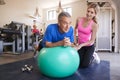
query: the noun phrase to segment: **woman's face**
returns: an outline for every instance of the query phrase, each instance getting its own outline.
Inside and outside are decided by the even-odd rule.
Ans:
[[[86,17],[89,19],[91,19],[96,16],[96,14],[94,8],[88,8],[87,10]]]
[[[59,21],[58,23],[59,27],[59,30],[63,33],[65,33],[69,31],[71,23],[71,19],[72,18],[63,16]]]

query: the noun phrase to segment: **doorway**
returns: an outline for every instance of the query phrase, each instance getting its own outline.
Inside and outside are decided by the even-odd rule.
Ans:
[[[111,48],[112,44],[112,36],[111,38],[112,34],[112,28],[111,24],[112,18],[112,11],[110,7],[102,7],[101,6],[100,11],[98,15],[98,23],[99,27],[97,36],[96,41],[96,50],[98,51],[102,51],[100,50],[105,51],[110,51],[111,53],[112,49],[112,46]]]

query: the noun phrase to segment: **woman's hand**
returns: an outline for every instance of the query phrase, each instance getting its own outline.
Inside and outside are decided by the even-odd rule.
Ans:
[[[81,49],[82,45],[80,44],[81,45],[76,44],[73,48],[75,48],[77,50]]]
[[[78,46],[75,45],[73,48],[75,48],[77,51],[79,49]]]

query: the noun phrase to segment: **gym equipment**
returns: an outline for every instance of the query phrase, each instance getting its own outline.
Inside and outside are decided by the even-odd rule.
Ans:
[[[22,72],[26,72],[24,71],[31,72],[33,70],[33,66],[29,66],[26,64],[27,65],[23,65],[25,66],[21,68]]]
[[[11,51],[11,47],[12,49],[13,54],[19,54],[24,53],[27,49],[27,51],[32,50],[34,50],[33,43],[36,43],[38,44],[39,43],[39,39],[40,40],[43,38],[37,35],[33,38],[35,38],[35,41],[33,42],[32,37],[32,31],[31,26],[26,25],[23,23],[18,22],[14,21],[13,21],[9,24],[7,24],[3,27],[5,28],[0,28],[0,45],[1,43],[0,48],[0,53],[2,53],[6,50],[3,50],[7,47],[6,51],[9,51],[9,46]],[[9,39],[12,38],[12,40]]]
[[[26,34],[25,43],[26,50],[33,50],[32,37],[31,38],[32,33],[31,29],[32,31],[31,26],[26,26],[25,30]]]
[[[25,34],[26,36],[25,30],[25,26],[27,26],[23,23],[19,23],[19,22],[12,21],[10,25],[13,25],[9,27],[13,28],[11,29],[19,30],[21,33],[21,35],[17,35],[16,38],[16,42],[15,40],[16,44],[15,42],[16,46],[16,51],[19,52],[24,52],[25,50]]]
[[[15,30],[8,28],[10,29],[6,28],[0,28],[0,45],[1,43],[0,48],[0,53],[4,52],[3,51],[3,47],[6,46],[12,46],[12,52],[15,53],[15,38],[13,38],[17,35],[20,35],[21,34],[19,30]]]
[[[75,73],[78,68],[80,61],[77,51],[73,48],[72,47],[68,47],[58,46],[60,47],[45,48],[44,48],[41,50],[40,51],[37,58],[38,65],[40,72],[47,76],[53,77],[60,78],[66,77],[71,75]]]
[[[16,54],[21,53],[22,51],[22,53],[26,50],[33,50],[32,45],[32,40],[30,36],[31,36],[31,26],[28,26],[23,23],[20,23],[18,22],[13,21],[9,24],[4,26],[4,28],[0,28],[0,43],[3,45],[0,45],[0,52],[2,53],[5,45],[6,46],[12,45],[13,49],[12,47],[12,52]],[[5,36],[2,35],[3,33],[4,35]],[[16,52],[18,53],[15,53]]]

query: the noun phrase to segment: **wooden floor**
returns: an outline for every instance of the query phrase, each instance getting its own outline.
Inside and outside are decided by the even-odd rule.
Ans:
[[[33,57],[33,53],[35,53],[33,51],[29,51],[27,52],[16,54],[11,53],[13,52],[8,52],[0,53],[0,65],[3,64],[9,63],[21,60]]]

